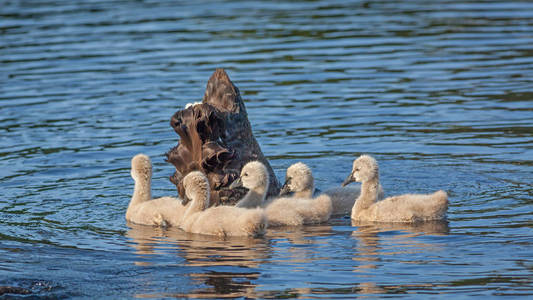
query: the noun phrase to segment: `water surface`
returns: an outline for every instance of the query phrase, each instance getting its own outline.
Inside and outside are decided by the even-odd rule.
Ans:
[[[0,10],[0,242],[0,285],[24,287],[37,296],[84,298],[176,297],[327,298],[352,298],[359,296],[426,298],[520,296],[533,295],[533,122],[533,3],[526,1],[311,1],[282,2],[198,1],[193,3],[146,1],[3,1]],[[129,173],[131,156],[141,152],[151,155],[154,163],[154,196],[176,195],[175,187],[167,180],[174,167],[164,162],[163,153],[176,144],[178,137],[169,125],[170,116],[187,103],[201,99],[207,80],[216,67],[224,67],[243,94],[254,133],[281,181],[288,165],[301,160],[313,169],[318,189],[339,185],[350,170],[352,160],[361,153],[371,154],[380,161],[381,179],[387,195],[410,192],[425,193],[444,188],[450,195],[449,222],[420,226],[352,225],[348,218],[335,218],[323,225],[269,230],[263,238],[226,240],[183,233],[177,229],[166,230],[125,224],[124,215],[134,185]]]

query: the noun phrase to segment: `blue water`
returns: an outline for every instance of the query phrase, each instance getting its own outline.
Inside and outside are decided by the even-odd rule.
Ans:
[[[0,7],[0,285],[26,288],[35,296],[58,298],[204,297],[294,298],[354,298],[360,296],[426,298],[459,298],[533,295],[533,3],[526,1],[309,1],[287,2],[211,1],[182,2],[152,1],[6,1]],[[418,226],[353,226],[348,218],[336,218],[323,225],[269,230],[265,237],[252,239],[220,239],[183,233],[179,230],[127,225],[123,217],[134,186],[129,173],[131,156],[141,152],[151,155],[154,165],[153,196],[176,195],[175,187],[167,180],[175,168],[164,161],[164,153],[179,141],[168,122],[172,114],[189,102],[200,100],[209,77],[216,67],[224,67],[243,95],[255,136],[281,181],[288,165],[301,160],[312,168],[320,190],[339,185],[350,171],[352,159],[365,152],[379,160],[382,184],[387,195],[411,192],[424,193],[444,188],[450,195],[449,223]]]

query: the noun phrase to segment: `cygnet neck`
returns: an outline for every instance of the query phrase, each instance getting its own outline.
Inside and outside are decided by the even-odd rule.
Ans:
[[[192,205],[195,209],[200,211],[206,209],[207,207],[206,202],[206,196],[201,193],[197,193],[191,198],[193,198],[191,201],[191,207]]]
[[[151,198],[151,177],[147,176],[137,176],[137,178],[135,178],[134,190],[132,198],[130,205],[133,205],[150,200]]]
[[[379,189],[379,176],[375,176],[369,180],[362,182],[361,191],[360,196],[356,199],[353,210],[355,212],[357,212],[368,208],[377,201]]]
[[[209,194],[207,192],[203,191],[197,191],[192,195],[191,199],[192,198],[187,210],[184,215],[184,218],[194,213],[205,210],[207,208],[208,204],[207,198],[208,199],[209,198]]]
[[[314,190],[314,185],[311,185],[311,186],[301,191],[295,192],[293,193],[294,197],[299,198],[312,198]]]
[[[249,190],[245,197],[239,201],[236,205],[238,207],[254,208],[255,207],[262,206],[265,201],[266,193],[268,189],[268,184],[267,182],[266,186],[259,186]]]
[[[262,201],[265,197],[267,192],[268,187],[268,183],[264,186],[259,186],[253,189],[253,192],[257,194],[258,195],[260,195]]]

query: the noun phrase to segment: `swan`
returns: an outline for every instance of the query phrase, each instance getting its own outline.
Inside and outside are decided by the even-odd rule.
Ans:
[[[286,172],[286,180],[281,190],[280,194],[281,196],[292,192],[294,197],[303,198],[311,198],[315,190],[314,185],[314,178],[311,169],[305,164],[301,162],[297,162],[289,167]],[[359,185],[354,187],[342,187],[330,188],[322,193],[330,197],[332,204],[332,211],[331,215],[336,216],[346,215],[350,214],[354,201],[360,195],[360,189]],[[378,199],[382,199],[384,194],[380,184]]]
[[[185,211],[185,206],[181,203],[181,199],[172,197],[165,197],[154,199],[151,198],[151,189],[152,167],[150,158],[144,154],[136,154],[131,161],[131,175],[135,182],[133,195],[131,199],[125,215],[126,220],[136,224],[158,226],[178,226]]]
[[[207,177],[202,173],[198,171],[193,171],[184,177],[183,182],[187,200],[191,202],[188,206],[183,218],[180,228],[186,232],[219,236],[255,236],[264,234],[267,224],[265,215],[263,210],[259,208],[255,209],[249,209],[232,206],[220,206],[208,208],[209,204],[209,183]]]
[[[354,181],[361,182],[361,193],[353,205],[351,216],[352,220],[357,221],[398,222],[412,223],[422,221],[442,220],[446,218],[446,213],[448,205],[448,198],[446,192],[440,190],[432,194],[408,194],[390,197],[377,201],[379,182],[379,169],[377,161],[372,157],[368,155],[362,155],[354,161],[352,171],[343,183],[344,186]]]
[[[234,182],[233,187],[241,185],[250,190],[248,194],[236,204],[239,206],[248,207],[264,206],[269,226],[296,226],[306,224],[311,224],[324,222],[328,220],[331,214],[332,207],[330,198],[326,195],[322,195],[314,199],[309,196],[305,197],[283,197],[272,199],[265,203],[265,195],[268,188],[269,179],[267,170],[262,163],[257,161],[253,161],[246,164],[242,169],[240,178]]]

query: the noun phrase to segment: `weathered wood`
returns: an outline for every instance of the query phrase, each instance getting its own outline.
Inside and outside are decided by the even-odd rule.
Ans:
[[[174,165],[177,171],[169,178],[177,187],[178,193],[183,197],[184,193],[181,181],[186,174],[194,170],[199,170],[205,173],[209,179],[211,190],[211,205],[234,204],[242,197],[246,191],[242,189],[229,189],[229,185],[239,176],[241,168],[248,162],[254,160],[259,160],[266,166],[270,175],[270,186],[268,195],[277,195],[279,191],[279,183],[268,161],[262,152],[253,134],[251,126],[247,116],[246,109],[238,88],[233,83],[223,69],[216,69],[208,82],[202,103],[176,112],[171,119],[171,125],[180,138],[178,145],[170,150],[167,154],[167,161]]]

